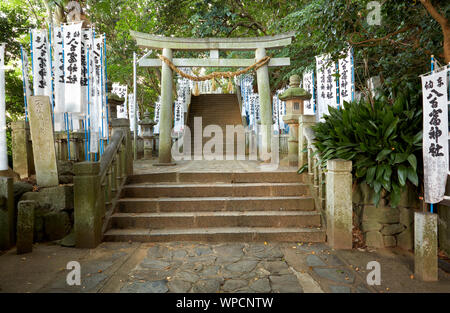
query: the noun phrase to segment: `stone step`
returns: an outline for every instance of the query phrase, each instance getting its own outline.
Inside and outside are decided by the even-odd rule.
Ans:
[[[207,211],[211,212],[218,211],[314,211],[314,202],[311,197],[294,196],[290,197],[196,197],[164,198],[123,198],[118,201],[118,211],[124,213],[145,213],[168,212],[203,212]]]
[[[192,228],[219,227],[226,225],[228,227],[320,227],[321,222],[319,213],[315,212],[275,211],[260,211],[242,212],[232,211],[230,212],[182,212],[160,213],[116,213],[112,215],[112,227],[116,229],[138,228],[159,229],[185,228],[187,224]]]
[[[308,185],[301,183],[241,183],[237,184],[231,183],[205,183],[207,184],[196,183],[184,184],[186,183],[166,184],[152,184],[146,183],[144,184],[135,184],[123,186],[123,197],[155,198],[162,197],[228,197],[259,196],[304,196],[308,191]]]
[[[314,228],[281,228],[259,227],[220,227],[216,228],[212,227],[210,228],[196,228],[174,229],[157,230],[143,229],[111,229],[106,232],[103,239],[106,241],[133,242],[158,242],[181,241],[221,242],[266,242],[274,241],[281,242],[325,242],[325,231]]]
[[[230,183],[279,183],[306,182],[306,174],[298,174],[292,171],[287,172],[241,172],[237,173],[227,172],[182,172],[160,173],[143,174],[139,175],[133,175],[128,178],[128,184],[146,183],[169,182],[189,183],[190,182],[201,182],[205,183],[209,182]]]

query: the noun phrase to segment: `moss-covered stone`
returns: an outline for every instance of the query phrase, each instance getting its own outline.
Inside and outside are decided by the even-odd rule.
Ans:
[[[406,227],[399,223],[397,224],[388,224],[384,225],[382,230],[381,231],[382,234],[387,236],[401,233],[405,228]]]
[[[32,251],[33,243],[33,238],[34,216],[34,212],[36,205],[36,201],[20,201],[18,205],[17,230],[17,245],[16,243],[17,250],[17,254],[28,253]]]
[[[50,241],[62,239],[64,237],[70,232],[72,226],[69,215],[68,216],[67,212],[62,211],[60,212],[50,212],[44,216],[44,221],[45,237]]]
[[[366,232],[364,235],[365,242],[367,246],[377,248],[382,248],[384,247],[384,243],[383,236],[379,231],[369,231],[371,232]]]
[[[396,237],[394,236],[383,236],[383,239],[384,247],[395,247],[397,244]]]

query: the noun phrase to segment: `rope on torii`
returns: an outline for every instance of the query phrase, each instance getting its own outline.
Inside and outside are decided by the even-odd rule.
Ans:
[[[167,64],[172,70],[176,72],[181,76],[188,79],[196,82],[203,81],[212,80],[212,87],[215,91],[215,78],[229,78],[228,89],[231,93],[233,87],[232,86],[231,78],[244,74],[250,71],[255,71],[269,62],[271,58],[268,56],[266,56],[249,66],[244,69],[232,72],[231,71],[221,72],[213,72],[209,74],[201,76],[196,76],[188,74],[182,71],[174,65],[172,61],[162,55],[158,55],[159,59]],[[196,83],[193,94],[198,96],[198,87]]]

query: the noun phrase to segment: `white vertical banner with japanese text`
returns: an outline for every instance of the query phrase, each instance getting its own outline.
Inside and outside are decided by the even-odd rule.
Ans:
[[[32,39],[33,79],[33,87],[34,95],[45,95],[50,97],[50,101],[52,102],[52,92],[51,85],[52,77],[51,70],[50,53],[50,49],[47,31],[45,30],[34,29],[31,31],[32,35]]]
[[[82,115],[87,114],[88,91],[88,87],[89,77],[88,71],[87,50],[92,51],[93,43],[93,29],[82,29],[81,52],[81,97],[81,111]]]
[[[81,55],[81,44],[82,40],[81,23],[77,23],[79,24],[63,25],[64,65],[64,72],[65,88],[64,92],[65,106],[65,112],[76,113],[82,113],[82,103],[81,80],[82,76]]]
[[[159,134],[160,116],[160,114],[161,102],[159,97],[158,99],[155,103],[154,116],[154,122],[156,123],[153,129],[153,133],[155,134]]]
[[[313,71],[305,71],[303,74],[303,89],[309,93],[309,94],[313,95],[314,90],[313,77]],[[313,115],[315,114],[314,109],[315,105],[313,96],[310,100],[305,100],[304,103],[304,115]]]
[[[181,132],[184,128],[184,116],[183,101],[180,97],[176,102],[175,100],[174,115],[174,132]]]
[[[91,152],[98,152],[98,147],[100,136],[101,123],[102,97],[102,86],[101,82],[102,68],[101,61],[102,45],[103,41],[102,38],[95,38],[92,53],[92,61],[93,71],[92,88],[93,94],[91,102],[92,103],[90,111],[91,131]]]
[[[352,49],[348,49],[346,53],[346,57],[339,60],[339,78],[340,106],[343,106],[344,102],[351,102],[352,100],[353,87],[352,76],[353,67],[352,62]]]
[[[427,203],[437,203],[443,200],[448,173],[449,162],[448,139],[448,108],[447,103],[448,99],[447,88],[448,90],[447,73],[448,69],[443,71],[435,73],[426,76],[422,76],[423,105],[423,148],[424,170],[424,201]]]
[[[63,32],[61,27],[54,27],[53,55],[54,77],[54,113],[55,131],[60,131],[64,130],[64,123],[65,101],[65,86],[64,71],[63,38]]]
[[[134,99],[134,95],[133,93],[129,93],[128,96],[129,116],[128,116],[130,124],[130,131],[134,131],[135,129],[135,114]]]
[[[323,56],[316,56],[316,62],[317,84],[317,106],[319,118],[322,122],[323,118],[323,115],[328,114],[328,109],[326,99],[326,81],[324,61],[325,61]]]
[[[337,108],[337,98],[336,71],[336,65],[334,62],[330,62],[330,55],[322,55],[320,56],[316,56],[317,78],[317,102],[319,110],[319,119],[322,120],[323,115],[329,115],[328,105],[329,106]]]

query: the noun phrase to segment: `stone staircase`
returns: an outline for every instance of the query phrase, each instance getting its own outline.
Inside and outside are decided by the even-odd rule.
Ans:
[[[187,119],[187,124],[191,131],[191,153],[194,154],[195,149],[199,149],[204,146],[207,141],[211,139],[211,137],[203,137],[202,147],[201,145],[194,146],[194,117],[202,117],[202,126],[203,130],[209,125],[217,125],[222,129],[223,135],[223,155],[232,148],[234,152],[233,154],[236,154],[238,144],[245,145],[245,138],[239,142],[239,137],[235,135],[234,145],[228,146],[226,142],[226,125],[242,125],[242,120],[240,112],[238,100],[235,94],[203,94],[205,95],[193,96],[192,97]]]
[[[104,234],[104,241],[126,241],[149,242],[178,241],[200,241],[211,242],[252,241],[325,242],[325,233],[321,227],[321,216],[314,208],[313,200],[309,195],[308,187],[304,182],[305,177],[294,172],[243,172],[239,173],[215,172],[172,172],[135,175],[130,177],[125,185],[115,211],[109,220],[108,230]]]

